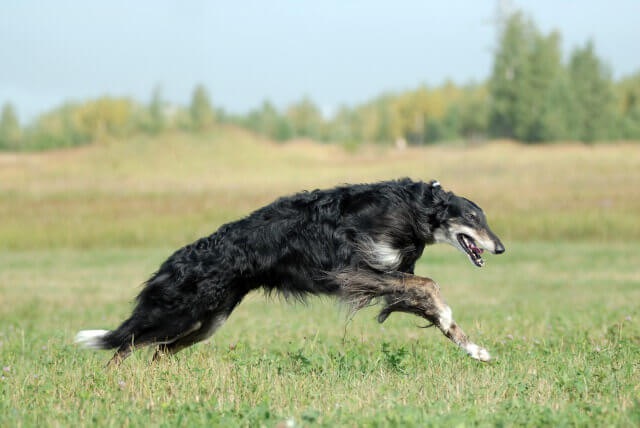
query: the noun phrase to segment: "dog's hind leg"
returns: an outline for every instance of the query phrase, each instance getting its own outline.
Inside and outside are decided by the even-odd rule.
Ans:
[[[106,367],[109,368],[116,368],[132,353],[133,349],[133,344],[127,344],[121,346],[114,354],[111,359],[107,362]]]
[[[164,356],[174,354],[198,342],[206,339],[212,335],[226,320],[228,315],[220,314],[209,319],[204,322],[198,322],[197,328],[169,343],[159,344],[151,360],[156,361],[160,360]]]
[[[334,275],[341,285],[342,297],[357,310],[363,307],[376,298],[384,298],[386,304],[378,316],[378,322],[384,322],[392,312],[401,312],[410,313],[426,319],[441,330],[443,334],[466,352],[473,358],[485,362],[491,360],[488,351],[470,341],[466,335],[453,319],[452,311],[441,296],[439,286],[431,279],[398,272],[386,273],[379,273],[362,270],[358,271],[344,271]]]
[[[107,367],[118,367],[125,359],[131,355],[135,348],[139,348],[147,346],[159,345],[158,340],[162,340],[162,345],[175,342],[191,334],[201,328],[201,324],[199,321],[194,323],[186,330],[176,334],[174,337],[166,336],[167,330],[160,330],[165,334],[164,339],[160,339],[156,338],[136,341],[132,338],[130,342],[127,342],[121,345],[107,364]],[[160,333],[155,336],[161,337]],[[147,332],[147,337],[150,335]]]
[[[198,342],[205,340],[215,333],[224,323],[234,309],[246,295],[247,291],[242,289],[237,289],[231,293],[220,303],[218,307],[200,318],[197,324],[197,328],[193,329],[174,340],[169,343],[164,343],[159,345],[153,357],[153,361],[157,361],[166,355],[172,355]]]

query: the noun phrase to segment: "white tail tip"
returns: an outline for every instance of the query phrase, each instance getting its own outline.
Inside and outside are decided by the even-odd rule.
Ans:
[[[83,330],[79,331],[75,337],[75,343],[83,347],[93,349],[102,349],[102,337],[109,333],[109,330]]]

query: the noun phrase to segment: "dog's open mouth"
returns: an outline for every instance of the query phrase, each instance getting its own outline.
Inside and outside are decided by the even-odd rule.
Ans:
[[[481,256],[484,250],[478,247],[474,239],[467,235],[463,234],[458,234],[457,237],[458,241],[471,260],[477,267],[481,267],[484,265],[484,261]]]

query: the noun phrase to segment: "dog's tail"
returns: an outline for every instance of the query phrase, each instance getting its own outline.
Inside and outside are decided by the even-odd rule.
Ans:
[[[80,330],[75,337],[75,343],[83,347],[90,349],[110,349],[105,342],[105,337],[111,332],[108,330]]]
[[[132,336],[123,330],[123,326],[122,326],[116,330],[82,330],[77,333],[74,340],[76,344],[88,349],[105,350],[118,348]]]
[[[119,347],[123,344],[123,339],[117,330],[109,331],[111,330],[80,330],[76,336],[74,342],[84,348],[91,349],[114,349]]]
[[[85,348],[100,350],[123,349],[161,343],[169,343],[185,331],[192,327],[198,319],[193,316],[194,308],[197,304],[194,300],[182,305],[175,305],[175,299],[171,299],[175,293],[175,282],[172,275],[163,272],[155,274],[147,283],[136,299],[137,303],[130,317],[114,330],[80,330],[75,337],[75,343]],[[189,283],[182,281],[181,285]]]
[[[216,301],[203,301],[203,297],[198,292],[198,287],[205,287],[204,281],[209,281],[206,274],[189,266],[200,262],[202,258],[211,256],[211,252],[199,251],[189,246],[179,250],[162,264],[160,268],[145,284],[136,299],[136,304],[130,317],[114,330],[81,330],[75,337],[75,343],[86,348],[104,350],[113,349],[126,350],[135,347],[171,343],[195,326],[197,322],[201,322],[201,316],[214,305]],[[229,292],[227,284],[216,284],[220,293]]]

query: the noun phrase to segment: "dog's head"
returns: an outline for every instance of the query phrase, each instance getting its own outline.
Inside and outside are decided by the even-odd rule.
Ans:
[[[442,243],[448,243],[466,254],[472,263],[480,268],[485,264],[482,255],[484,249],[494,254],[501,254],[505,252],[505,248],[498,237],[490,229],[483,211],[477,204],[465,198],[457,196],[450,192],[445,192],[437,181],[432,181],[431,185],[433,199],[437,210],[436,215],[436,225],[432,231],[435,242]]]

